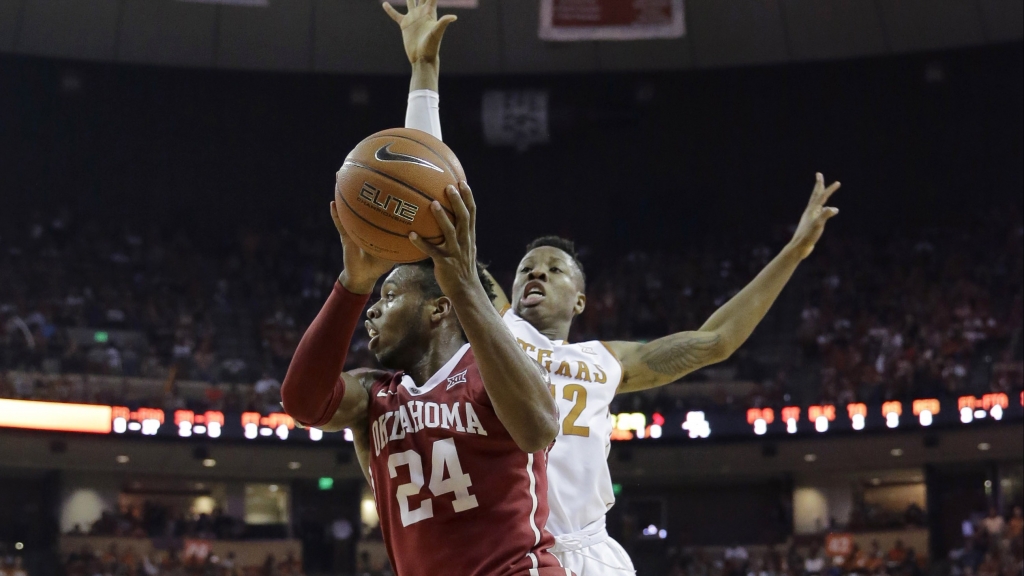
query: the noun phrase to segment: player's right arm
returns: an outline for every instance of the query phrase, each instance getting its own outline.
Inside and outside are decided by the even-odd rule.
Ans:
[[[327,301],[302,337],[290,364],[281,389],[283,406],[286,412],[302,425],[332,432],[356,425],[365,415],[369,400],[367,392],[366,375],[342,372],[353,334],[362,316],[362,312],[378,279],[392,267],[393,263],[375,257],[363,251],[351,240],[341,224],[334,201],[331,206],[332,217],[339,232],[344,250],[344,268]]]

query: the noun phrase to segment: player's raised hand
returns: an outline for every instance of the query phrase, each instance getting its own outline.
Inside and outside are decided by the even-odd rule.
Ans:
[[[476,206],[471,189],[465,181],[460,181],[458,189],[450,184],[445,190],[455,216],[454,225],[438,201],[432,202],[430,208],[444,236],[444,241],[437,246],[426,241],[413,232],[409,236],[410,241],[425,254],[434,260],[436,278],[443,292],[448,296],[481,285],[477,273],[477,253],[475,227],[476,221]]]
[[[408,11],[404,15],[400,13],[387,2],[383,2],[383,8],[392,19],[401,26],[404,45],[410,63],[414,65],[418,63],[436,64],[438,60],[439,48],[446,28],[458,18],[454,15],[446,15],[439,19],[437,17],[437,0],[406,0]]]
[[[816,183],[809,202],[800,220],[791,242],[798,247],[802,258],[809,256],[823,233],[826,222],[839,213],[837,208],[825,205],[833,193],[837,191],[841,185],[838,181],[826,187],[822,173],[816,173]]]
[[[385,274],[393,267],[394,263],[374,256],[362,250],[354,240],[349,236],[340,219],[336,204],[333,200],[330,205],[331,215],[340,236],[344,255],[344,268],[339,280],[346,289],[355,294],[367,294],[371,293],[378,279]]]

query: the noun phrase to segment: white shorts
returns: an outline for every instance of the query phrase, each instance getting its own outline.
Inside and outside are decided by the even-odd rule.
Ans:
[[[556,546],[550,550],[561,562],[564,567],[569,569],[577,576],[633,576],[637,573],[628,555],[621,545],[609,536],[606,531],[602,530],[596,534],[578,539],[558,537]]]

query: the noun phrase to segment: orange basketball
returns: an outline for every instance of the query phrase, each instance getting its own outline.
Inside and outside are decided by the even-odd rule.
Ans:
[[[443,243],[443,236],[429,205],[434,200],[439,201],[453,223],[455,218],[444,192],[447,185],[456,185],[466,178],[463,169],[455,154],[442,142],[431,135],[415,129],[394,128],[371,135],[358,144],[349,154],[337,174],[335,199],[341,221],[349,235],[367,252],[384,259],[400,263],[422,260],[427,257],[408,240],[409,233],[414,231],[421,237],[435,244]]]

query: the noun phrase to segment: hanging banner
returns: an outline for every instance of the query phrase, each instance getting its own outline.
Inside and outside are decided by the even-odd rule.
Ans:
[[[538,90],[507,91],[502,90],[492,90],[484,92],[482,104],[482,121],[485,140],[488,144],[498,146],[507,145],[514,146],[521,151],[527,149],[531,144],[545,143],[549,141],[548,120],[548,92]]]
[[[685,29],[683,0],[541,0],[539,37],[545,41],[626,40],[677,38],[684,35]]]
[[[269,6],[269,0],[180,0],[178,1],[211,4],[218,4],[235,6],[254,7],[265,7]]]

